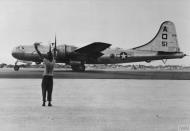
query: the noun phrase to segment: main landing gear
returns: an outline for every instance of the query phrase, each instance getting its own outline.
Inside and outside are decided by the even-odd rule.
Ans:
[[[78,72],[84,72],[85,70],[85,65],[79,64],[81,65],[71,65],[72,70]]]

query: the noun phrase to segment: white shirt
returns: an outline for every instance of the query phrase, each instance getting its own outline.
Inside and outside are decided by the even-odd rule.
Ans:
[[[44,75],[49,76],[53,76],[53,72],[55,63],[55,59],[54,61],[53,59],[51,63],[48,59],[44,58],[43,60],[44,64],[44,68],[45,66],[43,76],[46,76]]]

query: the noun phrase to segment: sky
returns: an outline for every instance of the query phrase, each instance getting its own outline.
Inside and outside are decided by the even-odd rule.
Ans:
[[[44,44],[54,41],[55,33],[57,37],[57,45],[61,44],[74,45],[78,47],[81,47],[96,41],[111,43],[113,47],[119,47],[127,49],[142,45],[150,41],[156,34],[162,22],[169,20],[175,23],[179,45],[182,51],[190,55],[190,0],[16,0],[0,0],[0,40],[1,44],[0,51],[0,63],[4,62],[6,63],[13,64],[16,60],[11,55],[12,48],[19,45],[31,45],[35,42],[41,42]],[[182,65],[190,65],[190,57],[186,57],[182,59],[172,60],[168,60],[167,64]],[[151,65],[162,64],[160,60],[159,62],[152,62]]]

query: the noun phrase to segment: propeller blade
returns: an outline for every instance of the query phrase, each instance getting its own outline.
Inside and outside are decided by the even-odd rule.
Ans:
[[[49,44],[49,52],[51,52],[51,44]]]
[[[55,49],[57,49],[56,46],[56,34],[55,37]]]
[[[54,52],[54,56],[56,56],[57,47],[56,40],[56,36],[55,34],[55,39]]]

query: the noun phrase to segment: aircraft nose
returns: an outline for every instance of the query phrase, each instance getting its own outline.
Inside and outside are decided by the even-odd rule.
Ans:
[[[14,58],[18,58],[19,54],[19,52],[17,48],[18,47],[14,47],[12,51],[12,55]]]

